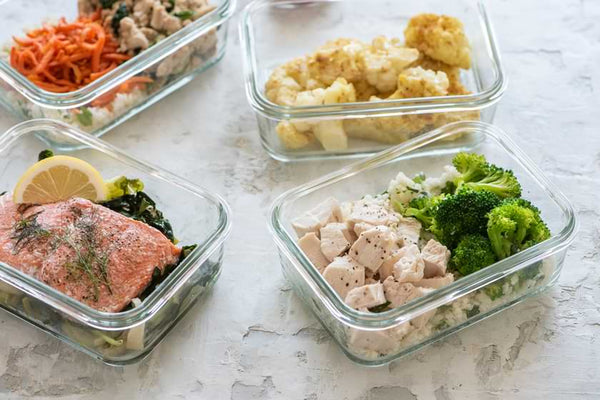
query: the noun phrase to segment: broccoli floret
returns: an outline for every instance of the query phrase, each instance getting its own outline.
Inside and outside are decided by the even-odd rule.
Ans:
[[[431,196],[422,195],[410,201],[409,206],[404,210],[403,215],[409,217],[413,217],[419,220],[422,224],[424,228],[428,228],[432,225],[439,203],[444,199],[444,195],[429,197]]]
[[[438,240],[451,249],[455,247],[460,239],[464,236],[470,234],[478,234],[485,235],[487,228],[487,214],[501,203],[500,199],[492,193],[487,191],[475,191],[467,189],[462,189],[456,194],[444,197],[437,206],[433,223],[430,228],[431,232],[436,236]]]
[[[454,182],[458,189],[463,187],[467,187],[477,191],[486,190],[491,192],[503,198],[518,197],[521,195],[521,186],[512,171],[503,169],[487,162],[484,156],[472,153],[465,153],[463,152],[456,155],[453,160],[453,164],[461,175]]]
[[[541,218],[539,210],[529,202],[523,199],[509,199],[502,202],[502,204],[489,212],[488,216],[487,233],[495,253],[498,259],[502,259],[534,245],[549,238],[551,234],[546,225]]]
[[[417,174],[413,177],[413,182],[420,184],[421,184],[426,180],[426,176],[424,172],[421,172]]]
[[[40,152],[38,156],[38,161],[41,161],[47,158],[53,157],[54,156],[54,152],[53,151],[49,149],[45,149]]]
[[[496,256],[492,249],[489,239],[485,236],[478,234],[471,234],[463,237],[456,248],[452,253],[451,264],[453,269],[457,271],[463,276],[468,275],[492,264],[496,261]]]
[[[503,288],[503,280],[502,280],[495,282],[487,286],[483,289],[485,294],[493,301],[503,296],[504,295]]]

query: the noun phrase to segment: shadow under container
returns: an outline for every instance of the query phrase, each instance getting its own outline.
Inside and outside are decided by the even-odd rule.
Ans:
[[[353,0],[314,1],[302,0],[256,0],[244,9],[240,25],[240,32],[245,68],[245,84],[248,99],[256,114],[262,145],[273,158],[283,161],[319,159],[331,157],[358,157],[377,152],[448,123],[463,120],[493,121],[496,105],[507,86],[493,30],[483,1],[471,0],[448,1],[434,0],[417,1],[399,0],[395,1],[373,0],[368,2]],[[265,85],[275,68],[295,58],[310,54],[330,40],[341,38],[355,38],[370,43],[373,38],[381,35],[403,39],[404,28],[411,17],[424,12],[452,15],[462,21],[471,45],[472,67],[468,70],[460,70],[460,81],[472,94],[309,106],[284,106],[273,103],[265,96]],[[284,128],[283,122],[310,124],[340,122],[348,138],[348,148],[340,150],[326,150],[315,140],[305,147],[293,149],[283,144],[277,132],[278,128]]]
[[[312,311],[352,361],[369,366],[383,365],[410,353],[541,292],[556,282],[561,271],[568,245],[573,241],[577,226],[573,208],[565,197],[543,174],[506,134],[494,126],[479,122],[457,122],[435,130],[411,141],[288,192],[275,201],[270,218],[270,227],[279,249],[283,272],[297,294]],[[472,151],[485,155],[490,162],[513,170],[523,187],[523,197],[533,202],[540,210],[552,233],[551,238],[395,309],[380,313],[368,313],[355,310],[347,306],[321,275],[297,245],[297,239],[291,224],[292,220],[332,195],[341,201],[360,199],[365,194],[383,192],[391,179],[401,171],[410,176],[422,172],[429,176],[439,176],[444,165],[450,164],[454,155],[461,151]],[[453,141],[456,147],[448,148],[447,140]]]
[[[3,263],[0,263],[0,307],[70,345],[108,364],[121,365],[138,361],[151,352],[200,297],[214,284],[221,272],[224,242],[230,231],[229,207],[221,198],[170,173],[132,158],[109,144],[59,122],[48,120],[30,120],[15,126],[0,137],[0,181],[4,190],[10,190],[24,171],[37,160],[37,154],[47,147],[44,138],[47,134],[88,148],[68,154],[93,164],[104,177],[124,175],[131,178],[139,178],[144,182],[145,190],[156,202],[158,207],[171,222],[176,236],[182,245],[197,244],[197,248],[138,306],[126,311],[115,313],[100,312]]]
[[[7,46],[0,56],[0,105],[20,120],[39,118],[50,118],[64,122],[98,137],[188,83],[198,75],[219,61],[225,53],[227,38],[227,22],[235,8],[235,0],[210,0],[215,9],[169,36],[82,88],[68,93],[52,93],[39,88],[10,66],[9,50],[13,42],[12,37],[24,37],[26,30],[41,27],[44,22],[55,21],[64,16],[69,22],[77,17],[77,0],[44,1],[40,0],[26,1],[8,0],[2,4],[0,44]],[[153,82],[135,85],[133,89],[124,90],[128,80],[134,77],[150,78]],[[61,147],[60,143],[52,144]],[[112,101],[106,100],[115,97]]]

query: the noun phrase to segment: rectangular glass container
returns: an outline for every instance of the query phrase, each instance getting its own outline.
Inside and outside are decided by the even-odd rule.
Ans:
[[[275,201],[271,212],[269,225],[279,249],[283,272],[296,292],[335,339],[348,357],[357,363],[373,366],[381,365],[408,354],[536,294],[551,286],[558,279],[568,246],[574,238],[577,226],[574,210],[564,195],[543,174],[506,134],[494,126],[480,122],[455,122],[336,172],[285,193]],[[472,151],[485,155],[490,162],[513,170],[523,187],[523,197],[533,202],[540,210],[552,233],[550,239],[458,280],[451,284],[392,310],[378,314],[361,312],[348,307],[309,261],[297,244],[297,237],[291,225],[292,220],[331,196],[343,201],[360,199],[363,195],[380,193],[386,189],[390,180],[401,171],[410,176],[422,171],[428,176],[439,176],[444,165],[450,164],[453,157],[458,151]]]
[[[15,126],[0,136],[0,192],[12,190],[21,174],[37,160],[37,154],[47,147],[45,136],[88,147],[68,154],[92,163],[105,178],[122,175],[141,179],[145,185],[145,190],[156,202],[158,207],[170,221],[181,245],[198,244],[197,248],[138,306],[127,311],[116,313],[100,312],[3,263],[0,263],[0,307],[80,350],[106,363],[118,365],[136,362],[148,354],[177,323],[201,295],[212,286],[220,274],[223,254],[223,244],[230,230],[229,208],[221,198],[168,172],[130,157],[113,146],[60,122],[48,120],[30,120]],[[62,151],[54,149],[58,155]]]
[[[273,158],[284,161],[359,156],[379,151],[393,144],[397,144],[436,127],[459,120],[480,120],[492,123],[496,104],[507,86],[493,30],[482,0],[441,1],[437,0],[412,1],[406,0],[372,0],[367,3],[359,0],[256,0],[244,9],[240,25],[240,33],[245,69],[245,85],[248,99],[256,114],[262,145]],[[461,20],[471,45],[472,66],[470,70],[461,70],[461,81],[472,94],[310,106],[281,106],[270,101],[265,94],[265,84],[276,67],[298,57],[310,54],[329,40],[340,38],[354,38],[369,42],[378,35],[403,39],[404,28],[411,17],[424,12],[450,15]],[[277,128],[282,121],[317,123],[336,121],[342,121],[344,130],[349,137],[348,149],[327,151],[316,141],[306,147],[295,149],[286,148],[278,137]],[[377,136],[381,142],[367,140]]]
[[[98,137],[189,82],[195,77],[220,60],[224,56],[227,39],[227,22],[235,8],[235,0],[210,0],[215,9],[157,43],[81,89],[68,93],[53,93],[40,89],[12,67],[8,59],[13,37],[24,37],[25,31],[40,27],[44,22],[55,21],[64,16],[69,22],[78,16],[77,0],[58,0],[54,1],[34,0],[29,1],[7,0],[2,3],[0,44],[0,105],[21,120],[36,118],[50,118],[62,121]],[[150,77],[154,82],[126,93],[118,93],[119,87],[129,79],[138,76]],[[102,95],[117,93],[115,99],[106,106],[102,105]]]

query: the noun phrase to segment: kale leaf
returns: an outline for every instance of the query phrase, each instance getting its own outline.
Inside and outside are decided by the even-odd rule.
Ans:
[[[120,21],[124,18],[128,16],[129,14],[127,7],[125,3],[121,3],[120,5],[112,17],[111,22],[111,26],[115,35],[119,36]]]

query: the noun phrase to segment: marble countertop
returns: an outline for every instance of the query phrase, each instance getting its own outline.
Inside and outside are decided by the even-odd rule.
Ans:
[[[284,165],[269,158],[260,146],[255,118],[246,100],[242,85],[240,47],[237,32],[238,13],[231,22],[228,52],[222,61],[190,84],[107,134],[104,139],[143,159],[149,160],[223,195],[234,210],[232,234],[226,248],[223,273],[210,295],[190,312],[146,360],[128,367],[107,367],[5,313],[0,313],[0,330],[5,339],[0,342],[0,398],[134,398],[155,399],[190,398],[225,399],[411,399],[600,399],[600,203],[597,196],[600,183],[600,71],[600,2],[593,0],[499,0],[489,3],[510,85],[497,110],[495,123],[509,133],[573,201],[581,222],[580,234],[569,250],[560,282],[546,294],[530,300],[388,366],[372,370],[352,364],[300,302],[282,276],[277,251],[265,224],[270,203],[283,191],[346,164],[348,160]],[[17,122],[1,112],[0,129],[4,130]]]

